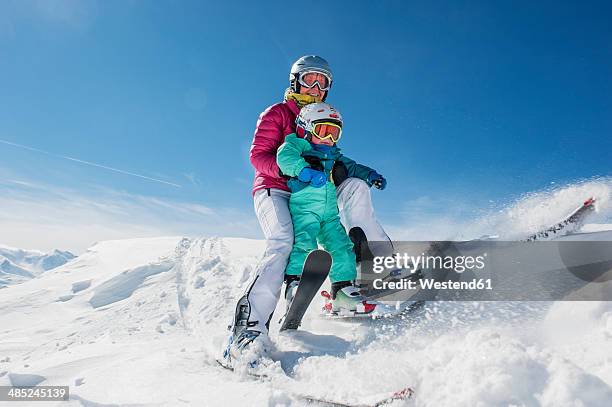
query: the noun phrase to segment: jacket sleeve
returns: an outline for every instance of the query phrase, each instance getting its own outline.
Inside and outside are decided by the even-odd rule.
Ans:
[[[277,154],[277,162],[279,167],[283,174],[292,177],[297,177],[303,168],[310,166],[301,155],[304,151],[308,151],[312,148],[306,140],[299,138],[293,133],[286,136],[285,141],[279,148]]]
[[[347,170],[348,177],[352,177],[361,179],[367,181],[369,175],[372,171],[376,171],[371,168],[361,164],[356,163],[355,161],[343,155],[338,158],[338,161],[342,162],[345,166]]]
[[[280,173],[276,160],[276,152],[283,139],[283,118],[280,112],[271,107],[261,114],[257,123],[253,140],[250,151],[250,160],[254,168],[258,171],[268,176],[275,177],[280,177]]]

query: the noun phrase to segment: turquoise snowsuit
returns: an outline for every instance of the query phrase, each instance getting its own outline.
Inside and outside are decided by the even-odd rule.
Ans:
[[[285,141],[277,150],[277,163],[282,173],[290,178],[287,183],[291,191],[289,206],[294,228],[294,243],[285,273],[289,275],[301,275],[305,259],[310,252],[318,247],[318,242],[332,255],[333,263],[329,274],[331,282],[355,280],[356,276],[356,264],[352,243],[340,221],[337,203],[336,190],[332,177],[332,168],[339,163],[345,167],[348,176],[366,180],[372,169],[343,156],[335,145],[330,147],[313,144],[293,133],[286,136]],[[298,180],[297,176],[305,166],[325,172],[327,183],[322,187],[316,188],[307,183]]]

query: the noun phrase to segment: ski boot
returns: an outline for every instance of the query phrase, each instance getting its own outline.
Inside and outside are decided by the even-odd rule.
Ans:
[[[258,330],[252,329],[257,325],[257,321],[248,322],[248,318],[250,314],[250,308],[246,296],[239,300],[236,309],[233,325],[227,327],[231,331],[226,348],[223,353],[224,365],[232,367],[235,360],[248,359],[244,361],[251,368],[255,368],[261,355],[267,353],[266,346],[265,335]]]
[[[246,363],[248,367],[253,368],[257,367],[259,358],[259,351],[252,352],[253,343],[260,337],[261,332],[253,330],[245,329],[235,338],[233,334],[229,336],[228,345],[224,351],[223,356],[226,365],[232,366],[235,361],[246,358]]]
[[[320,292],[326,299],[324,310],[333,315],[348,316],[361,316],[370,314],[376,309],[376,303],[371,302],[366,300],[357,287],[349,281],[336,282],[332,284],[332,292],[331,294],[326,291]]]

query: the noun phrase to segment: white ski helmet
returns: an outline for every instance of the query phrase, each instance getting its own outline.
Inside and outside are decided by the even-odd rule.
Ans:
[[[336,124],[341,128],[343,124],[342,117],[339,111],[329,104],[325,103],[312,103],[302,107],[296,119],[296,125],[299,136],[307,138],[314,133],[316,124],[323,122],[330,122]],[[299,131],[301,128],[302,132]]]
[[[329,88],[331,88],[333,81],[333,75],[328,63],[324,58],[313,55],[309,55],[301,57],[293,63],[289,76],[290,86],[293,92],[299,93],[300,87],[299,79],[300,75],[309,72],[319,72],[325,75],[329,78]]]

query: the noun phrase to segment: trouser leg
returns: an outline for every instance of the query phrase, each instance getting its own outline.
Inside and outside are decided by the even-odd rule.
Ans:
[[[289,275],[301,276],[305,260],[309,253],[318,248],[317,239],[321,225],[321,217],[310,211],[311,201],[310,195],[302,195],[298,198],[292,197],[290,204],[290,210],[293,222],[294,232],[294,242],[287,267],[285,273]]]
[[[353,244],[350,239],[340,221],[340,218],[337,213],[335,216],[323,223],[319,237],[322,246],[331,254],[333,261],[329,276],[332,283],[343,281],[352,281],[356,279],[356,264],[355,255],[353,251]]]
[[[289,207],[290,192],[274,189],[264,189],[256,192],[254,199],[255,211],[266,240],[266,248],[263,257],[258,264],[253,278],[250,283],[244,296],[239,300],[234,325],[236,326],[240,306],[248,306],[248,317],[246,325],[251,329],[266,333],[269,322],[276,307],[282,286],[284,273],[293,243],[293,229]],[[234,328],[234,333],[238,332]]]
[[[375,256],[388,256],[393,254],[393,246],[390,239],[376,219],[373,207],[370,193],[370,189],[366,182],[357,178],[347,178],[337,189],[337,198],[338,206],[342,223],[348,232],[353,227],[360,227],[364,232],[369,242],[375,242],[369,244],[370,249]]]

